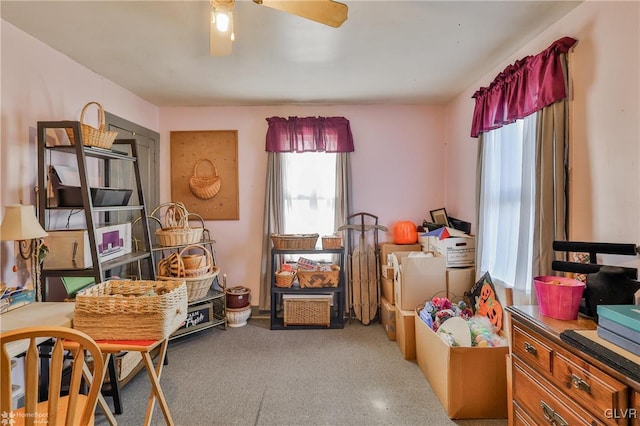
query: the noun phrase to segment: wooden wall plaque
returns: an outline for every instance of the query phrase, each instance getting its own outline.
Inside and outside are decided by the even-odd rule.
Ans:
[[[208,131],[170,131],[171,180],[171,202],[183,202],[188,211],[201,215],[206,220],[239,220],[238,158],[237,135],[237,130],[212,130]],[[202,198],[202,191],[193,191],[190,182],[193,184],[203,179],[191,179],[195,175],[206,178],[215,176],[219,177],[220,188],[211,198]],[[194,167],[198,165],[196,172]]]

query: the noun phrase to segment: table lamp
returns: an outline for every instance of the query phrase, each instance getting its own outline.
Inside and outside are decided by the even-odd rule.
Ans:
[[[31,259],[31,264],[37,301],[41,301],[40,280],[40,272],[39,251],[42,244],[42,239],[48,235],[46,231],[42,228],[36,217],[34,205],[6,205],[5,214],[0,229],[0,241],[19,241],[19,253],[23,259]]]

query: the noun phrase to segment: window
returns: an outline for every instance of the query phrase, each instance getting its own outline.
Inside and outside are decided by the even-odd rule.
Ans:
[[[333,234],[336,229],[335,219],[336,197],[336,162],[337,154],[320,152],[307,152],[303,153],[282,153],[284,204],[284,233],[291,234],[318,233],[322,235]]]
[[[484,236],[478,242],[478,260],[481,271],[490,271],[491,276],[506,283],[525,283],[525,292],[530,294],[532,270],[535,206],[535,147],[536,113],[513,123],[485,133],[481,157],[483,164],[480,186],[479,215],[479,235]]]

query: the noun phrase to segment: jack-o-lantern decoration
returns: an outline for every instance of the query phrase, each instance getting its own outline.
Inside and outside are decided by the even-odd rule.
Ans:
[[[501,304],[497,299],[493,287],[487,281],[482,285],[478,303],[478,307],[477,314],[481,316],[486,316],[497,329],[500,330],[502,325],[503,311]]]
[[[465,296],[469,299],[469,304],[474,310],[474,315],[484,316],[488,318],[498,331],[502,329],[502,322],[504,314],[503,309],[495,293],[495,288],[493,285],[490,274],[487,271],[474,285],[469,291],[465,292]]]

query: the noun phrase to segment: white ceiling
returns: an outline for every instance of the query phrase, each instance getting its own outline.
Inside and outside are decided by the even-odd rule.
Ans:
[[[339,29],[329,27],[256,4],[249,0],[237,0],[234,13],[236,39],[231,56],[213,57],[209,55],[209,1],[13,1],[1,0],[0,5],[2,18],[92,70],[158,106],[417,103],[439,104],[450,100],[554,22],[578,5],[581,1],[430,1],[422,0],[402,1],[346,0],[349,9],[347,21]]]

